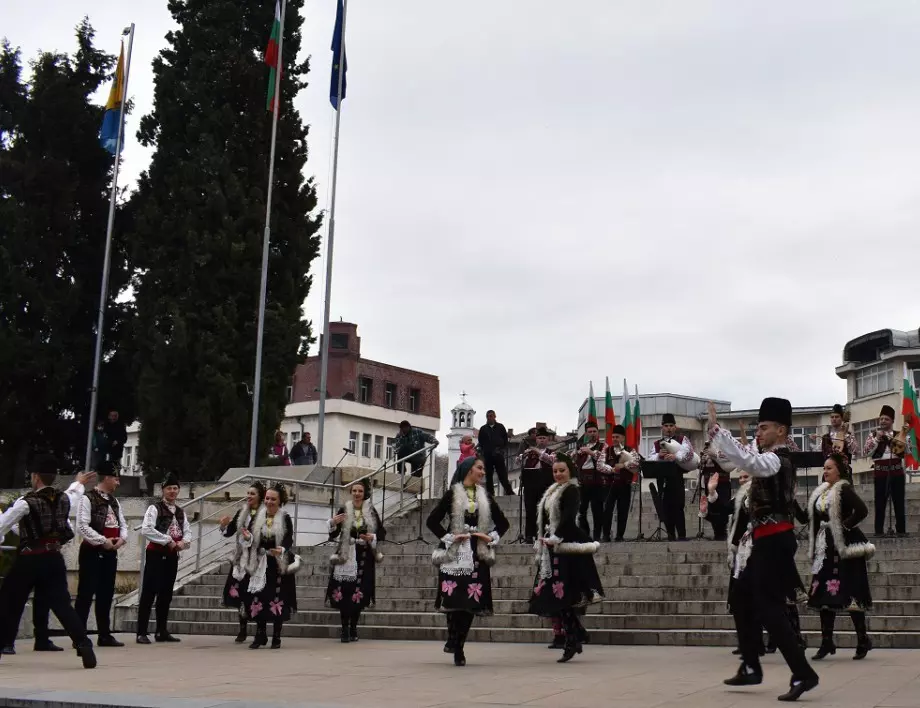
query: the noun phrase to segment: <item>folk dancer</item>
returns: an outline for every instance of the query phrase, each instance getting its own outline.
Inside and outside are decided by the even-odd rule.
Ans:
[[[540,427],[535,432],[535,447],[530,448],[519,456],[522,466],[521,476],[525,524],[524,536],[527,543],[533,543],[537,534],[537,508],[540,500],[545,492],[553,483],[553,476],[552,467],[555,461],[555,455],[547,450],[549,434],[545,427]]]
[[[891,499],[895,517],[896,531],[899,536],[906,536],[905,501],[905,473],[903,460],[905,452],[897,453],[892,450],[893,426],[895,411],[890,405],[883,405],[879,417],[879,428],[868,436],[864,448],[864,454],[873,459],[875,495],[875,536],[883,536],[885,532],[885,519],[889,497]],[[906,440],[910,446],[910,437]]]
[[[808,502],[809,530],[809,556],[812,561],[812,576],[808,604],[812,608],[820,611],[822,640],[820,647],[812,659],[819,660],[836,653],[834,638],[834,625],[837,612],[845,611],[849,613],[857,635],[856,660],[862,660],[873,647],[867,631],[866,614],[872,605],[866,561],[874,555],[875,548],[857,526],[868,514],[867,508],[849,482],[846,456],[841,453],[831,453],[824,464],[824,481],[812,494]]]
[[[63,648],[53,643],[50,638],[50,610],[45,599],[40,595],[33,594],[32,603],[33,637],[33,651],[40,652],[57,652],[64,651]],[[2,647],[2,655],[16,655],[15,636],[10,644]],[[15,524],[9,531],[15,535],[19,536],[18,524]],[[20,497],[17,502],[25,497]],[[19,620],[15,625],[19,626]]]
[[[540,502],[538,520],[539,540],[534,544],[537,569],[530,601],[530,612],[545,617],[560,617],[565,633],[564,654],[557,662],[564,664],[583,651],[582,640],[585,631],[578,614],[589,605],[603,600],[603,590],[593,557],[600,545],[576,524],[579,505],[579,485],[576,465],[569,456],[559,453],[553,467],[554,483],[545,493]]]
[[[713,528],[714,540],[723,541],[728,539],[727,532],[729,518],[732,510],[731,493],[731,467],[724,456],[720,456],[710,450],[711,443],[707,442],[704,446],[699,471],[700,517],[709,522]]]
[[[147,541],[140,599],[138,609],[138,618],[136,643],[149,646],[148,628],[151,610],[156,600],[156,623],[155,642],[176,642],[181,641],[168,632],[168,616],[178,569],[179,553],[189,548],[191,543],[191,532],[188,519],[182,507],[176,504],[180,488],[178,477],[173,473],[168,473],[162,484],[162,499],[147,508],[142,524],[141,534]]]
[[[664,516],[663,520],[669,540],[686,540],[686,523],[684,514],[685,502],[685,490],[682,469],[678,468],[679,476],[676,471],[672,476],[662,479],[661,499]],[[691,459],[694,453],[689,437],[679,434],[674,415],[666,412],[662,417],[661,424],[662,438],[654,442],[654,452],[648,457],[648,461],[668,461],[678,463],[685,463]],[[676,442],[681,447],[677,453],[662,451],[662,444],[666,441]]]
[[[497,474],[499,482],[503,489],[505,495],[514,495],[514,491],[509,482],[506,461],[506,453],[509,442],[508,434],[504,425],[496,421],[496,415],[494,409],[486,412],[487,423],[480,428],[478,435],[478,441],[486,469],[486,478],[487,490],[494,496],[494,488],[493,473]]]
[[[87,623],[91,606],[95,596],[95,615],[98,633],[97,647],[124,647],[123,643],[115,639],[111,632],[110,613],[115,591],[119,550],[127,544],[128,527],[115,493],[120,483],[119,467],[110,462],[100,465],[99,480],[94,490],[87,491],[80,499],[77,508],[77,529],[83,540],[79,550],[79,577],[75,609],[85,627]]]
[[[458,466],[447,490],[427,518],[427,528],[440,541],[432,556],[432,561],[439,569],[435,608],[447,615],[448,632],[444,652],[453,653],[455,666],[466,666],[465,643],[475,616],[492,616],[493,608],[490,568],[495,562],[495,547],[509,528],[509,522],[495,501],[482,486],[485,470],[483,460],[469,458]],[[441,525],[447,518],[448,528]]]
[[[579,472],[580,496],[580,505],[578,511],[578,525],[586,534],[591,535],[587,517],[590,506],[594,527],[593,540],[600,541],[602,536],[604,517],[604,504],[607,494],[606,480],[602,472],[606,457],[606,444],[598,439],[598,425],[593,422],[588,422],[585,427],[585,444],[577,452],[574,463]]]
[[[623,425],[616,425],[613,430],[613,445],[606,448],[606,454],[601,469],[607,484],[607,493],[604,505],[603,542],[610,542],[614,511],[617,517],[616,542],[623,542],[626,529],[630,507],[633,485],[639,483],[639,454],[632,448],[625,445],[626,431]]]
[[[826,458],[835,451],[834,443],[838,438],[842,439],[843,445],[842,452],[846,458],[848,465],[852,465],[852,458],[858,454],[858,442],[852,432],[848,431],[844,434],[843,425],[844,408],[839,404],[835,404],[830,415],[830,430],[818,439],[817,435],[811,435],[811,451],[816,452],[822,452]]]
[[[714,449],[724,454],[730,463],[749,472],[753,478],[748,492],[750,520],[749,528],[739,542],[734,565],[731,604],[741,645],[743,661],[735,676],[725,681],[728,686],[756,685],[762,682],[763,672],[760,664],[761,626],[766,627],[792,671],[789,691],[778,697],[782,701],[796,701],[803,693],[818,686],[818,676],[810,666],[798,641],[786,611],[787,599],[800,585],[795,559],[797,545],[794,531],[793,514],[795,468],[785,441],[791,427],[792,409],[788,399],[765,398],[760,406],[757,439],[761,452],[755,453],[735,440],[729,432],[718,424],[715,406],[710,402],[708,432]]]
[[[266,491],[265,485],[260,481],[256,481],[248,488],[244,504],[232,518],[228,515],[220,518],[220,531],[225,538],[234,537],[234,546],[230,569],[225,584],[222,599],[223,606],[237,609],[239,613],[239,632],[234,641],[238,643],[246,642],[248,631],[248,614],[242,602],[242,595],[248,585],[246,566],[248,555],[246,545],[251,537],[253,526],[259,510],[263,504]]]
[[[386,532],[381,519],[372,502],[370,483],[365,479],[352,485],[350,489],[351,500],[345,504],[329,522],[329,541],[338,540],[335,552],[330,557],[332,571],[327,588],[326,601],[331,607],[339,610],[341,621],[341,643],[358,642],[357,627],[361,612],[376,602],[376,564],[384,559],[377,546],[385,540]]]
[[[18,630],[19,623],[30,593],[40,596],[65,628],[85,668],[96,668],[97,661],[83,622],[71,605],[67,581],[67,572],[60,548],[75,536],[68,519],[72,505],[78,502],[84,491],[84,485],[96,478],[96,473],[80,473],[64,493],[54,488],[58,471],[57,462],[53,457],[44,455],[36,458],[29,466],[32,490],[12,504],[0,517],[0,538],[4,538],[14,525],[18,524],[19,552],[0,588],[0,646],[12,645]]]
[[[272,649],[280,649],[283,623],[289,620],[297,608],[295,575],[302,566],[301,558],[292,551],[295,545],[293,521],[282,507],[288,502],[288,494],[285,486],[279,483],[266,490],[264,502],[255,519],[250,536],[244,542],[247,553],[247,574],[249,578],[243,597],[243,605],[250,619],[256,621],[257,627],[255,637],[249,648],[255,650],[267,644],[267,625],[270,620],[273,624]]]

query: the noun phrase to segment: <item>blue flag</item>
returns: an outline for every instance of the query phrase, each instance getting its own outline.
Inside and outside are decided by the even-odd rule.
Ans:
[[[125,99],[124,64],[124,49],[122,45],[113,82],[105,108],[104,118],[100,133],[100,145],[111,154],[115,154],[121,120],[121,110]]]
[[[343,100],[346,96],[347,74],[347,57],[343,56],[342,50],[344,38],[343,35],[343,17],[344,11],[343,0],[337,0],[337,9],[334,32],[331,47],[333,54],[330,88],[330,101],[333,107],[338,111],[339,103],[338,89],[339,81],[339,66],[340,58],[343,58],[342,91],[341,97]]]

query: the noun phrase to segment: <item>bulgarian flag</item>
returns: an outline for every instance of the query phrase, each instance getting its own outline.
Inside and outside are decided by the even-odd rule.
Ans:
[[[638,387],[635,385],[635,400],[633,408],[633,433],[634,447],[638,452],[642,437],[642,427],[640,415],[640,405],[639,400]]]
[[[609,381],[609,377],[606,377],[605,413],[605,429],[606,427],[605,438],[606,444],[609,446],[613,444],[613,429],[616,424],[616,420],[613,408],[612,398]]]
[[[268,88],[267,92],[266,109],[271,112],[278,110],[278,96],[276,96],[276,87],[278,74],[281,70],[279,44],[281,37],[281,13],[280,2],[276,0],[274,19],[267,47],[265,51],[264,62],[270,67]]]
[[[587,416],[586,425],[592,422],[596,427],[598,423],[596,408],[596,403],[594,397],[593,386],[593,382],[589,382],[588,414]]]
[[[623,420],[622,424],[626,431],[625,445],[633,447],[633,416],[629,401],[627,384],[625,378],[623,381]]]
[[[911,383],[908,369],[905,362],[903,370],[903,384],[902,413],[905,422],[909,422],[910,426],[908,437],[909,446],[904,458],[904,465],[906,469],[917,469],[920,464],[915,456],[918,452],[918,435],[920,435],[920,410],[918,410],[918,400],[917,393]]]

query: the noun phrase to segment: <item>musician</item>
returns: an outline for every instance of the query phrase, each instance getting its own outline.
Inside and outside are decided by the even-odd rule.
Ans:
[[[537,507],[545,491],[554,483],[553,472],[553,465],[555,461],[555,455],[547,450],[549,434],[545,427],[540,427],[535,430],[535,447],[528,448],[519,458],[522,463],[521,481],[524,500],[525,524],[525,541],[532,544],[536,537],[537,525]]]
[[[811,448],[813,452],[821,452],[826,458],[835,451],[834,443],[839,440],[838,445],[843,445],[841,452],[847,459],[848,466],[852,464],[852,459],[858,452],[858,443],[855,436],[845,428],[843,421],[844,409],[840,404],[834,404],[830,418],[830,431],[819,438],[815,435],[810,436],[812,441]]]
[[[586,444],[579,449],[574,461],[580,477],[581,491],[578,513],[578,524],[583,532],[590,535],[590,531],[587,516],[590,506],[594,527],[593,540],[597,541],[601,539],[604,516],[604,504],[606,495],[605,480],[601,470],[606,456],[606,444],[598,439],[598,424],[590,420],[585,427]]]
[[[712,525],[715,541],[727,541],[727,530],[729,518],[732,513],[731,467],[724,455],[721,455],[710,449],[711,443],[706,442],[704,446],[699,473],[700,507],[700,516]]]
[[[899,536],[906,536],[905,505],[905,474],[903,460],[907,448],[899,454],[892,451],[893,426],[895,411],[890,405],[883,405],[879,417],[879,428],[868,436],[863,453],[873,459],[875,494],[875,536],[883,536],[885,531],[885,518],[889,496],[892,500],[896,523],[896,531]]]
[[[604,506],[603,541],[610,542],[614,510],[616,508],[617,522],[616,542],[622,542],[625,534],[631,499],[632,485],[639,481],[639,455],[634,449],[624,444],[626,433],[624,426],[616,425],[613,430],[613,444],[607,447],[604,463],[601,467],[601,471],[605,478],[607,493]]]
[[[677,467],[673,473],[662,478],[662,486],[661,495],[663,518],[669,540],[686,540],[686,525],[684,513],[685,503],[685,492],[682,468]],[[666,412],[662,417],[661,424],[662,438],[654,442],[654,450],[648,458],[649,461],[667,461],[677,463],[685,463],[691,459],[694,453],[689,437],[679,434],[674,415]],[[662,450],[661,446],[664,441],[676,442],[680,447],[679,451],[675,454]]]

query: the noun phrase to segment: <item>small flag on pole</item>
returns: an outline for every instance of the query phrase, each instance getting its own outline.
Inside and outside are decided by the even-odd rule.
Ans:
[[[622,397],[623,405],[623,425],[626,430],[626,435],[625,444],[630,447],[634,447],[633,436],[633,414],[630,406],[626,379],[624,377],[623,384],[623,393]]]
[[[125,99],[124,66],[124,45],[122,41],[122,44],[114,80],[105,109],[104,119],[100,132],[100,143],[103,148],[113,155],[116,153],[122,106]]]
[[[337,0],[337,8],[334,32],[331,47],[333,54],[330,84],[330,102],[337,111],[339,107],[339,64],[342,60],[343,68],[341,83],[341,99],[346,98],[347,74],[347,56],[343,54],[343,19],[344,11],[343,0]]]
[[[609,381],[609,377],[606,377],[605,412],[605,441],[608,446],[612,446],[613,442],[613,429],[616,424],[616,420],[613,407],[612,398]]]
[[[281,69],[279,47],[279,42],[281,34],[281,13],[280,2],[276,0],[274,19],[267,47],[265,51],[264,62],[270,67],[268,87],[267,91],[266,110],[273,112],[278,110],[279,101],[276,95],[277,74]]]
[[[588,415],[587,413],[586,425],[592,422],[596,427],[598,424],[596,405],[593,389],[593,382],[589,382]]]
[[[904,422],[909,424],[910,428],[907,435],[909,444],[905,452],[904,465],[906,469],[913,470],[918,468],[918,434],[920,430],[920,412],[918,412],[918,401],[917,394],[910,380],[909,371],[906,363],[903,364],[903,376],[902,414],[904,417]]]
[[[635,397],[633,409],[633,437],[634,441],[633,446],[637,451],[639,450],[642,438],[642,425],[640,415],[640,407],[638,389],[637,384],[635,387]]]

